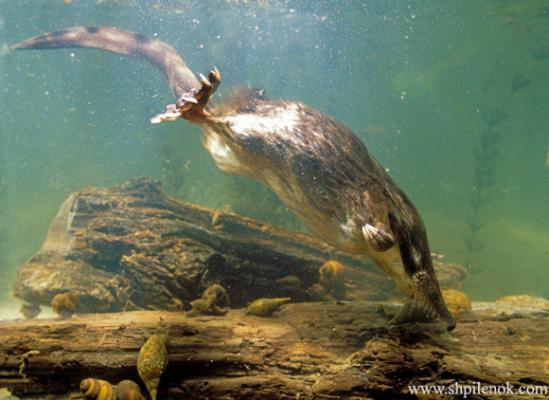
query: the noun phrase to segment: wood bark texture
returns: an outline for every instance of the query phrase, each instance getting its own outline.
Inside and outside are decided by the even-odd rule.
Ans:
[[[188,302],[199,297],[204,289],[214,283],[219,283],[228,291],[232,307],[240,307],[259,297],[291,297],[293,301],[321,300],[326,296],[318,288],[320,266],[329,259],[336,259],[345,265],[345,290],[340,297],[344,299],[382,300],[395,295],[394,286],[387,276],[363,257],[345,254],[307,235],[288,231],[236,215],[182,203],[164,196],[159,183],[145,178],[108,188],[88,188],[72,194],[66,199],[52,223],[46,239],[40,251],[20,267],[14,287],[15,296],[31,304],[49,305],[56,294],[69,292],[77,295],[76,312],[109,312],[133,310],[179,310],[188,306]],[[455,264],[438,263],[436,267],[442,287],[459,287],[465,275],[463,267]],[[288,284],[283,278],[290,276],[298,277],[298,284]]]
[[[182,312],[142,311],[106,314],[76,315],[67,320],[32,320],[0,323],[0,387],[7,387],[16,395],[26,398],[66,398],[77,391],[80,380],[87,377],[102,378],[114,383],[124,379],[139,381],[136,371],[137,353],[149,335],[160,327],[169,329],[169,365],[160,382],[159,399],[369,399],[462,398],[457,396],[419,396],[411,394],[408,385],[450,385],[457,381],[463,384],[503,385],[508,382],[517,388],[521,385],[549,385],[549,309],[492,303],[474,303],[474,310],[463,317],[454,332],[448,335],[440,324],[417,325],[388,329],[385,324],[399,306],[391,302],[335,302],[290,303],[269,318],[246,315],[242,309],[232,310],[224,316],[191,317]],[[501,398],[480,395],[473,398]],[[547,398],[543,396],[531,396],[527,398]]]

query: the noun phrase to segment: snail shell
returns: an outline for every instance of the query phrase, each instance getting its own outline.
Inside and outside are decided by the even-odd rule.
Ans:
[[[137,365],[138,373],[148,390],[152,400],[156,400],[157,390],[162,373],[165,371],[168,363],[168,354],[166,346],[168,338],[166,334],[153,334],[141,348],[138,356]]]
[[[274,312],[278,310],[285,304],[290,302],[292,298],[286,297],[284,298],[261,298],[254,301],[247,307],[246,312],[247,314],[266,317],[271,316]]]
[[[146,400],[142,393],[138,384],[131,380],[121,380],[116,386],[116,400]]]
[[[230,303],[228,295],[225,289],[220,284],[213,284],[204,291],[201,298],[195,300],[190,303],[192,308],[189,313],[190,316],[205,315],[225,315],[228,311],[228,307]]]
[[[344,298],[346,289],[345,284],[345,279],[346,269],[344,265],[335,260],[328,260],[320,267],[319,272],[320,277],[319,282],[326,293],[331,297],[338,299]]]
[[[36,303],[26,303],[22,305],[20,309],[20,313],[23,315],[25,319],[32,319],[39,315],[41,311],[40,305]]]
[[[337,285],[343,283],[344,277],[345,269],[344,265],[339,262],[335,260],[328,260],[320,267],[319,271],[320,277],[320,281],[324,286],[328,287]]]
[[[104,380],[92,378],[87,378],[82,380],[80,384],[80,388],[83,393],[84,399],[93,400],[116,400],[116,395],[115,388],[108,382]]]
[[[443,289],[442,294],[448,309],[454,318],[460,317],[472,310],[471,302],[468,296],[464,293],[458,290],[454,289]]]
[[[77,303],[80,297],[79,293],[69,292],[64,293],[60,293],[54,296],[51,302],[51,306],[54,312],[64,319],[70,318],[74,313],[76,311]]]
[[[216,306],[222,307],[229,306],[230,303],[228,295],[225,289],[221,285],[217,284],[214,284],[209,287],[203,292],[202,297],[206,301],[209,308]]]
[[[280,284],[294,288],[301,288],[303,285],[303,283],[299,277],[295,275],[287,275],[283,277],[276,280]]]

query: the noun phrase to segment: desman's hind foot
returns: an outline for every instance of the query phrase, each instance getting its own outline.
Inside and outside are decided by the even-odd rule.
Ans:
[[[218,69],[215,67],[209,72],[208,77],[200,74],[201,87],[198,89],[192,89],[187,93],[178,98],[175,104],[169,104],[166,108],[165,112],[157,115],[151,119],[151,123],[159,123],[165,121],[172,121],[181,118],[187,119],[192,122],[200,122],[211,115],[205,109],[211,97],[218,87],[221,81],[221,75]]]
[[[395,244],[395,240],[392,234],[387,231],[380,226],[376,227],[370,224],[366,224],[361,228],[364,239],[376,250],[381,252],[385,251],[391,248]]]

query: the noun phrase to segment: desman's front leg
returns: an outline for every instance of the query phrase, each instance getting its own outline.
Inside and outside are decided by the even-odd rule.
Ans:
[[[169,104],[166,108],[165,112],[157,115],[151,119],[151,123],[159,123],[165,121],[171,121],[183,118],[195,123],[199,123],[210,116],[206,108],[211,97],[218,87],[221,81],[221,74],[215,66],[209,73],[207,78],[200,73],[201,89],[194,89],[178,98],[175,104]]]

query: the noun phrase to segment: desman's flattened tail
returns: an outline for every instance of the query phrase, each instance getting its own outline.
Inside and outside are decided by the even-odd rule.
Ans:
[[[167,77],[171,89],[177,99],[186,94],[198,90],[201,86],[198,80],[188,67],[183,59],[173,47],[162,41],[131,32],[108,26],[94,27],[75,26],[58,31],[47,33],[23,40],[10,46],[10,50],[49,49],[72,48],[91,48],[104,50],[145,60],[161,71]]]

